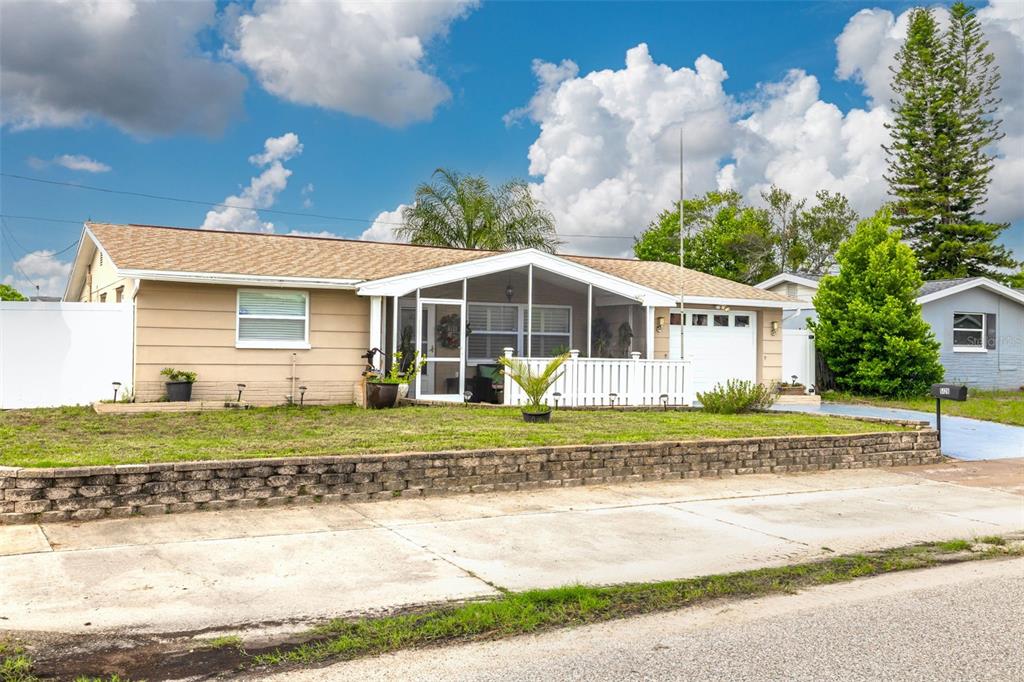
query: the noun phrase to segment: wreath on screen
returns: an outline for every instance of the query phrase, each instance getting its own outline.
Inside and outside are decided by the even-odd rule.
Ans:
[[[442,317],[436,326],[436,330],[438,341],[443,348],[459,348],[460,344],[460,336],[461,332],[460,315],[456,313],[453,313]]]

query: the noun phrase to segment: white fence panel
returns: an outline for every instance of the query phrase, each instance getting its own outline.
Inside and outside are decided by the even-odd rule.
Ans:
[[[23,408],[84,404],[113,397],[112,381],[122,382],[122,391],[129,390],[132,378],[133,324],[133,306],[126,303],[0,302],[0,409]]]
[[[789,383],[795,374],[798,382],[808,387],[814,386],[816,382],[816,369],[814,335],[808,330],[797,330],[783,329],[783,347],[782,380]]]
[[[544,396],[548,404],[566,406],[661,405],[664,395],[669,405],[687,405],[692,399],[686,394],[685,375],[686,362],[678,360],[641,360],[636,353],[632,359],[614,359],[573,357],[564,364],[560,371],[561,375]],[[504,403],[508,405],[523,405],[529,400],[518,385],[506,378]],[[534,375],[542,372],[550,359],[535,359],[516,358],[527,363]]]

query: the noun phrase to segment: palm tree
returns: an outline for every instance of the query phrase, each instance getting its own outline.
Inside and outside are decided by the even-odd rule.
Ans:
[[[413,205],[403,208],[403,225],[396,229],[397,235],[413,244],[496,250],[511,250],[523,248],[536,248],[551,252],[558,246],[553,216],[531,193],[528,185],[520,180],[508,181],[494,191],[484,177],[464,175],[439,167],[432,175],[432,182],[422,184],[417,188]]]

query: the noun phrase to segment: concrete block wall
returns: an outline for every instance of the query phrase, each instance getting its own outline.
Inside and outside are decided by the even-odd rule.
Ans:
[[[400,497],[506,491],[597,484],[770,473],[864,468],[936,463],[942,460],[934,429],[920,429],[851,435],[791,437],[570,446],[364,456],[332,456],[224,461],[208,461],[47,469],[0,467],[0,522],[9,524],[121,518],[136,514],[160,514],[306,503],[384,500]]]

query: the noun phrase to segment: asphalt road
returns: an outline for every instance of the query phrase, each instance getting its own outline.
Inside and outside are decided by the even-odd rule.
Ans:
[[[699,681],[710,680],[866,680],[873,682],[891,680],[1024,680],[1024,559],[963,564],[885,576],[810,590],[799,594],[736,602],[497,642],[413,651],[310,670],[286,672],[271,679],[301,682],[328,680],[470,680],[478,681],[657,680]]]

